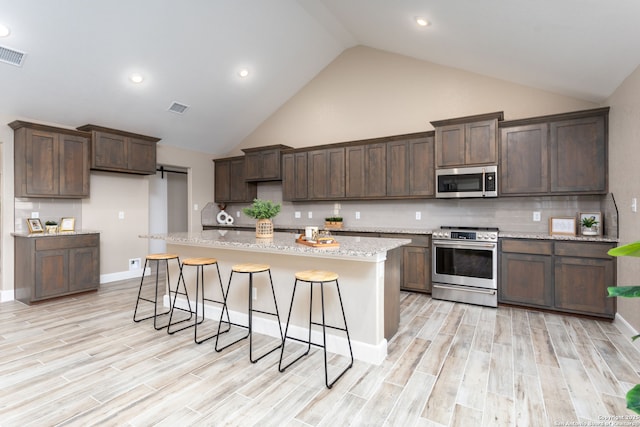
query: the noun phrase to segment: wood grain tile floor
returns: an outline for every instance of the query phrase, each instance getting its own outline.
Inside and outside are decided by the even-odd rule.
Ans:
[[[247,340],[217,354],[211,341],[196,346],[190,330],[171,335],[153,329],[150,320],[134,324],[132,317],[138,283],[134,280],[105,285],[97,292],[26,306],[18,302],[0,303],[0,426],[86,426],[90,425],[147,426],[154,425],[267,426],[551,426],[569,423],[588,425],[628,415],[637,426],[640,422],[625,407],[624,394],[633,384],[640,383],[639,366],[640,354],[625,335],[608,322],[506,307],[494,309],[434,300],[425,294],[401,293],[401,328],[389,344],[388,358],[378,367],[358,361],[330,391],[324,387],[322,353],[317,350],[282,374],[277,371],[277,351],[256,364],[249,363]],[[256,350],[274,344],[272,338],[262,336],[255,340]],[[346,359],[335,355],[330,361],[330,369],[339,369]]]

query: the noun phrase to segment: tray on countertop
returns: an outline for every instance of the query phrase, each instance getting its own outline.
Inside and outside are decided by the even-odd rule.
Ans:
[[[334,239],[332,243],[320,243],[316,241],[307,241],[304,236],[305,235],[300,235],[295,239],[296,243],[302,244],[308,246],[316,248],[323,248],[338,247],[340,246],[339,242],[335,241]]]

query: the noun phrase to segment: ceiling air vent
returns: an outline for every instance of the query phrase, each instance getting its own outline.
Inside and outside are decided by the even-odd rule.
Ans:
[[[23,52],[1,46],[0,47],[0,61],[5,63],[17,66],[22,66],[26,54]]]
[[[177,102],[173,102],[169,108],[168,111],[180,114],[182,114],[190,107],[188,106]]]

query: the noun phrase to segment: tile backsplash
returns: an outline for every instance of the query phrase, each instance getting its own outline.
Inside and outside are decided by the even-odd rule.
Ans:
[[[31,198],[15,198],[14,213],[15,222],[14,227],[14,232],[28,232],[26,220],[32,217],[32,213],[37,212],[43,226],[46,221],[51,220],[59,222],[61,217],[75,217],[75,229],[82,229],[82,200],[78,199]]]
[[[604,235],[617,238],[617,213],[612,195],[600,196],[555,196],[533,197],[510,197],[486,199],[441,199],[382,201],[302,202],[283,202],[281,183],[259,183],[258,188],[258,197],[282,203],[281,213],[273,220],[275,225],[292,226],[322,225],[325,217],[336,214],[343,217],[346,226],[357,227],[383,226],[413,229],[434,229],[444,225],[460,226],[497,227],[502,231],[523,232],[548,232],[549,217],[577,217],[580,212],[602,212],[604,220]],[[234,204],[227,206],[226,212],[233,216],[236,224],[254,224],[254,220],[241,213],[241,209],[249,204]],[[215,224],[218,207],[213,203],[208,206],[209,212],[203,212],[203,224]],[[540,212],[540,221],[533,221],[533,212]],[[301,216],[296,219],[296,212]]]

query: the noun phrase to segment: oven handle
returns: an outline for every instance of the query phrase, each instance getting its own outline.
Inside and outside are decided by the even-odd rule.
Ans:
[[[466,244],[459,241],[435,241],[431,244],[435,247],[438,246],[456,246],[461,248],[463,247],[472,249],[481,247],[486,248],[492,248],[492,249],[496,247],[496,243],[480,243]]]
[[[482,168],[482,197],[485,197],[486,195],[485,186],[486,172],[485,168]]]
[[[492,295],[496,293],[495,289],[488,290],[484,290],[476,288],[471,289],[463,286],[448,286],[435,284],[434,283],[433,288],[438,288],[450,290],[477,293]]]

